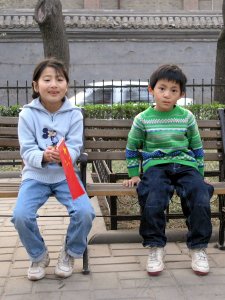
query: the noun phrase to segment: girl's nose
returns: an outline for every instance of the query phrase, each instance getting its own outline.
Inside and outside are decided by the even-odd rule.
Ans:
[[[53,87],[57,86],[57,80],[53,79],[51,81],[51,86]]]

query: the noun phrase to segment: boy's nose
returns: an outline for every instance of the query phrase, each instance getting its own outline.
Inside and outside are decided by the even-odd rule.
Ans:
[[[167,90],[164,91],[164,96],[167,97],[170,95],[170,92]]]

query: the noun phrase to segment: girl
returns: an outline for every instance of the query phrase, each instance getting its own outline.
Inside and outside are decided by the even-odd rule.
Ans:
[[[31,260],[31,264],[28,270],[28,279],[33,280],[39,280],[45,276],[45,269],[49,264],[50,260],[47,248],[39,230],[36,219],[38,209],[46,202],[50,195],[54,194],[58,201],[67,208],[70,218],[70,223],[68,227],[65,242],[60,252],[58,262],[55,269],[55,274],[64,278],[72,275],[73,270],[74,258],[78,258],[82,257],[87,245],[87,236],[91,228],[94,217],[94,210],[86,193],[74,201],[71,197],[69,189],[61,163],[59,153],[55,146],[63,136],[72,158],[74,169],[82,147],[83,125],[83,119],[81,111],[78,107],[72,106],[66,96],[69,80],[68,75],[63,63],[53,58],[49,58],[44,60],[37,65],[34,71],[32,84],[33,92],[33,101],[29,104],[25,105],[19,116],[18,132],[21,156],[24,162],[24,167],[22,173],[22,182],[12,220],[22,242]]]

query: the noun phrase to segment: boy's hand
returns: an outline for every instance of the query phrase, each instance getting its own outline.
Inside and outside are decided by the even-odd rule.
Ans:
[[[139,176],[136,176],[132,177],[132,178],[128,180],[124,180],[123,183],[124,186],[129,187],[133,187],[133,186],[138,184],[141,180]]]
[[[60,163],[61,161],[59,154],[59,151],[55,148],[57,147],[52,146],[48,146],[46,150],[44,152],[43,157],[43,161],[46,162],[56,163]]]

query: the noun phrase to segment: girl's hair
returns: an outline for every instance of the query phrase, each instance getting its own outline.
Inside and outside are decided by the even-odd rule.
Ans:
[[[187,79],[185,74],[183,72],[177,65],[171,64],[167,64],[160,66],[158,69],[153,72],[150,78],[150,86],[153,90],[155,87],[156,83],[160,80],[164,79],[169,81],[173,81],[179,84],[180,85],[181,93],[185,92]]]
[[[32,84],[32,91],[33,89],[32,98],[34,99],[40,96],[39,93],[40,92],[35,92],[34,88],[33,81],[37,82],[39,79],[42,73],[47,67],[51,67],[55,69],[58,74],[62,75],[66,80],[68,84],[69,82],[69,77],[65,66],[63,62],[53,57],[49,58],[47,58],[43,60],[38,64],[36,66],[33,73]]]

